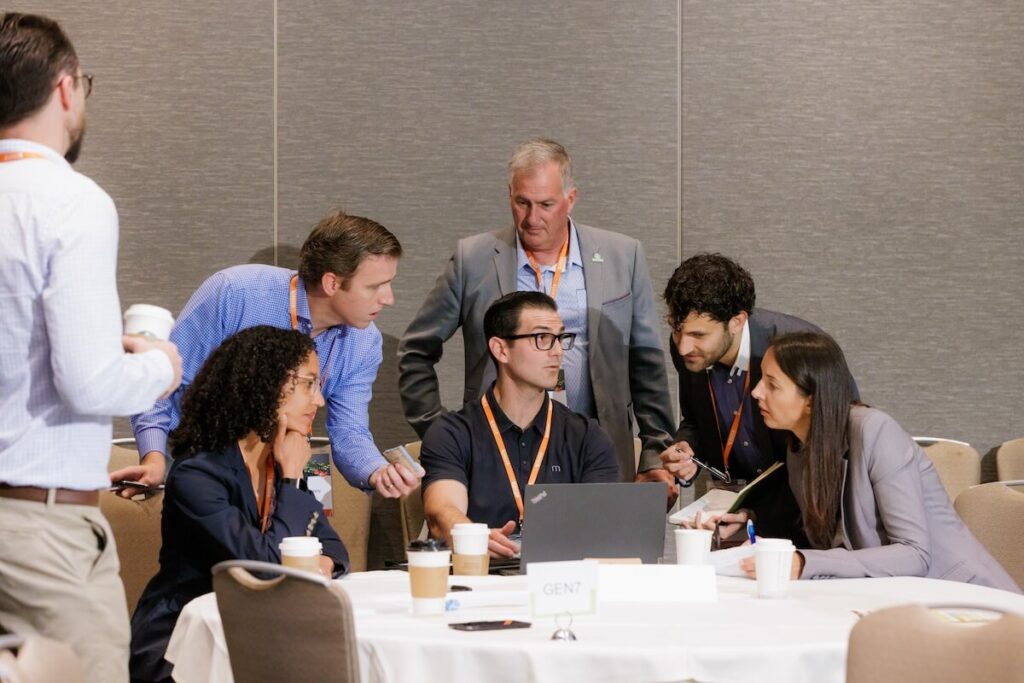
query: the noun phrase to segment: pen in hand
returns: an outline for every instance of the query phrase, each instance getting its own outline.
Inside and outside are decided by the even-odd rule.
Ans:
[[[755,534],[754,523],[749,518],[746,523],[746,530],[748,538],[751,544],[756,543],[756,538]]]

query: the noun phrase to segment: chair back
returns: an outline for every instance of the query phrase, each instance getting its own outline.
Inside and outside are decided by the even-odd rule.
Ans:
[[[966,443],[949,440],[937,440],[922,448],[932,462],[951,501],[955,501],[958,495],[964,490],[980,483],[981,473],[981,463],[979,454],[975,449]]]
[[[904,605],[876,611],[863,617],[851,631],[847,658],[846,683],[903,683],[918,681],[934,683],[947,683],[966,681],[1004,681],[1019,680],[1024,667],[1024,617],[1009,613],[987,624],[957,624],[940,612],[920,605]]]
[[[1024,586],[1024,546],[1021,542],[1021,531],[1024,527],[1024,482],[993,482],[971,487],[959,495],[955,502],[955,510],[974,535],[1000,564],[1019,586]]]
[[[318,681],[322,683],[358,683],[360,676],[354,617],[348,596],[339,584],[319,575],[271,563],[243,560],[231,560],[213,566],[213,582],[235,683],[262,683],[266,681]],[[251,572],[276,575],[270,579],[257,579]]]
[[[129,615],[133,611],[147,583],[159,570],[159,554],[162,542],[161,523],[163,500],[163,491],[146,498],[125,499],[109,492],[100,492],[100,509],[112,528],[120,565],[120,574],[124,587]],[[131,439],[117,439],[112,446],[108,472],[139,464],[139,457],[134,447],[126,447],[135,441]]]
[[[85,683],[86,679],[79,661],[71,647],[63,643],[34,635],[26,638],[16,635],[0,636],[0,680],[4,683],[52,683],[58,681],[62,683]]]
[[[1002,481],[1019,480],[1024,480],[1024,438],[1018,438],[1004,443],[999,447],[996,454],[997,470],[998,479]]]
[[[371,517],[371,497],[365,492],[350,485],[331,459],[331,496],[333,508],[328,520],[345,545],[349,555],[351,571],[365,571],[367,566],[368,543]],[[322,449],[330,455],[331,451],[329,441],[326,437],[314,437],[310,443],[316,451]]]
[[[411,541],[425,536],[425,516],[422,497],[422,487],[418,486],[408,494],[400,498],[399,503],[403,542],[403,547],[407,547]],[[420,461],[422,441],[415,441],[405,444],[406,450],[416,462]]]

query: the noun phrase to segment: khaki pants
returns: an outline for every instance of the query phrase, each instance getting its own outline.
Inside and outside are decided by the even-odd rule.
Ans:
[[[126,683],[128,679],[128,654],[130,635],[125,595],[119,575],[119,562],[110,526],[97,507],[40,503],[0,497],[0,626],[19,635],[34,632],[71,645],[80,660],[89,680],[98,683]]]

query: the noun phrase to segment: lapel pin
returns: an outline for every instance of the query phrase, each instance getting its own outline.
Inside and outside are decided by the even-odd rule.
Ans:
[[[598,252],[594,252],[592,259],[592,262],[597,263],[603,263],[604,261],[603,257]]]

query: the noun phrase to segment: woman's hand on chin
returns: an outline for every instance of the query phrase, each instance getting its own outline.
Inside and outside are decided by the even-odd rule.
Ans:
[[[275,459],[282,469],[282,476],[286,478],[301,478],[305,466],[311,455],[311,448],[307,434],[302,432],[289,429],[287,415],[279,414],[277,433],[275,435],[273,451]]]

